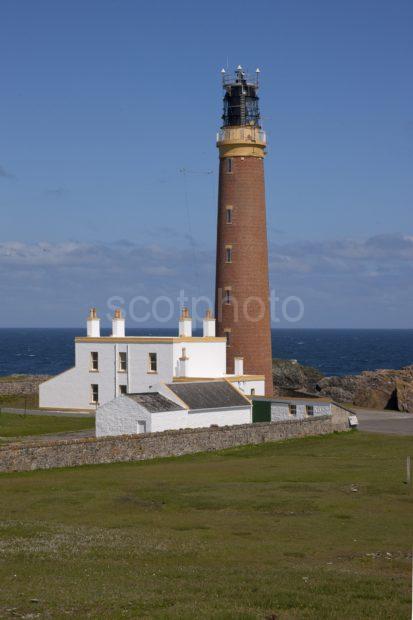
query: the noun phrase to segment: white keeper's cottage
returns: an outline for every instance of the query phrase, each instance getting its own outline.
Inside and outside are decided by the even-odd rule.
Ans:
[[[75,366],[41,384],[39,390],[39,407],[49,409],[94,410],[121,395],[155,391],[157,384],[172,384],[181,382],[223,379],[246,396],[266,394],[264,375],[246,375],[243,371],[243,361],[242,357],[235,359],[235,373],[230,375],[226,373],[227,340],[215,335],[215,320],[209,310],[203,321],[203,336],[192,336],[192,321],[188,309],[184,308],[179,321],[178,336],[140,337],[125,335],[125,322],[120,310],[116,310],[112,323],[112,336],[100,336],[100,322],[95,309],[91,309],[87,322],[87,336],[75,338]]]

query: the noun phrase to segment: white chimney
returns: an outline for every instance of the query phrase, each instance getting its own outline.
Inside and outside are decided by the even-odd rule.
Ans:
[[[122,315],[121,309],[116,309],[112,321],[112,337],[116,337],[121,338],[125,337],[125,320]]]
[[[89,315],[87,319],[87,337],[100,338],[100,320],[97,316],[96,308],[91,308]]]
[[[203,320],[203,337],[215,337],[216,333],[216,325],[214,317],[213,319],[212,313],[210,309],[208,309]]]
[[[243,365],[244,360],[243,357],[234,357],[234,373],[236,376],[240,376],[244,374],[244,370]]]
[[[181,316],[179,320],[179,337],[192,337],[192,320],[189,314],[188,308],[184,307],[182,310]]]
[[[186,377],[188,376],[188,372],[189,358],[186,353],[186,348],[182,348],[182,353],[179,359],[179,376],[182,377]]]

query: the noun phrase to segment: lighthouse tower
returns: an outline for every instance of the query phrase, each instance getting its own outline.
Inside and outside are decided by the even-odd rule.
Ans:
[[[245,374],[261,374],[265,376],[266,395],[272,395],[272,365],[269,296],[268,261],[264,175],[264,162],[266,143],[265,134],[261,127],[257,92],[259,84],[259,69],[252,79],[239,66],[232,77],[223,72],[224,103],[223,124],[217,138],[220,159],[219,180],[216,273],[216,319],[217,335],[227,337],[227,373],[234,373],[235,358],[243,357]]]

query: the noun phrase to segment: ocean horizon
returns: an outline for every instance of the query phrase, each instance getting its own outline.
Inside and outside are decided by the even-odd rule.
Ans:
[[[357,374],[365,370],[373,370],[381,368],[397,369],[413,363],[413,329],[313,328],[272,329],[272,352],[274,358],[294,359],[302,364],[314,367],[326,376],[337,375]],[[85,335],[85,328],[34,328],[0,328],[0,376],[15,374],[40,374],[55,375],[74,365],[74,337]],[[176,335],[176,328],[148,328],[128,329],[127,336],[149,336]],[[102,335],[110,335],[110,328],[102,328]],[[201,329],[194,329],[194,335],[201,335]]]

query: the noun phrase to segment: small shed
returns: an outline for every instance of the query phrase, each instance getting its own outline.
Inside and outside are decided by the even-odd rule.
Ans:
[[[146,392],[141,393],[122,395],[99,407],[96,412],[96,436],[110,436],[151,432],[152,422],[152,416],[158,414],[178,414],[183,411],[183,407],[167,398],[158,392]]]
[[[141,393],[122,395],[99,407],[96,412],[96,436],[107,436],[154,432],[176,429],[234,425],[252,422],[252,408],[250,400],[227,381],[193,381],[154,385],[156,391]]]

